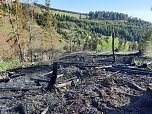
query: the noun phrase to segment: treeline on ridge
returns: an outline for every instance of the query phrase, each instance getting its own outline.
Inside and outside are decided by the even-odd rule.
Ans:
[[[130,45],[127,47],[131,47],[128,49],[134,49],[135,46],[137,50],[137,46],[139,42],[141,42],[146,32],[151,25],[151,23],[137,18],[129,17],[127,14],[110,12],[100,11],[97,12],[90,12],[87,16],[86,14],[86,18],[82,18],[82,14],[80,13],[78,13],[78,18],[68,15],[64,14],[54,14],[54,18],[56,19],[56,24],[57,32],[66,40],[68,40],[71,36],[69,35],[75,32],[75,34],[73,39],[72,41],[74,45],[76,42],[83,47],[86,47],[84,46],[86,39],[91,39],[92,41],[96,39],[94,38],[98,38],[103,40],[106,42],[108,41],[106,39],[111,36],[112,33],[116,34],[115,35],[115,37],[119,38],[119,42],[131,42],[126,44]],[[43,25],[42,19],[37,19],[38,24]],[[37,14],[35,15],[40,15],[35,17],[42,18],[41,14]],[[38,6],[42,8],[43,5]],[[70,12],[68,11],[63,11],[66,12]],[[100,43],[101,45],[102,48],[102,43]],[[97,47],[98,43],[97,45],[94,47]],[[90,38],[85,38],[88,37]]]

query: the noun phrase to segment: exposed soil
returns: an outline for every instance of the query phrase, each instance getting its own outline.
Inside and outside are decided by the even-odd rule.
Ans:
[[[152,114],[152,94],[147,93],[147,87],[150,87],[152,82],[152,76],[150,75],[131,74],[118,72],[112,72],[101,67],[113,64],[112,57],[111,55],[94,55],[86,53],[72,54],[65,57],[59,60],[60,67],[58,73],[64,76],[57,78],[57,85],[73,80],[70,85],[59,88],[53,89],[47,92],[44,90],[48,83],[42,82],[37,83],[36,81],[31,80],[31,78],[49,80],[50,74],[46,75],[42,75],[53,70],[51,65],[45,65],[34,67],[13,70],[14,74],[26,74],[19,77],[11,78],[7,83],[1,82],[0,85],[0,114],[45,114],[45,113],[41,113],[46,110],[46,113],[47,114]],[[151,61],[151,58],[137,57],[139,56],[131,55],[125,56],[121,55],[117,55],[117,64],[126,65],[130,57],[135,57],[136,60],[145,61]],[[1,91],[2,87],[18,87],[25,88],[40,87],[39,89],[23,91]],[[8,73],[4,73],[2,79],[7,77]],[[97,65],[99,67],[93,67]],[[85,68],[82,66],[87,66]]]

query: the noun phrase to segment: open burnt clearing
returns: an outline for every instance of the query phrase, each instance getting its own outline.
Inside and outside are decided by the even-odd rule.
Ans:
[[[51,77],[55,75],[54,70],[52,65],[44,65],[33,67],[17,69],[3,73],[1,73],[0,86],[0,113],[3,114],[152,114],[152,71],[148,69],[151,65],[151,58],[140,57],[135,54],[125,55],[116,55],[116,63],[113,63],[113,59],[111,55],[95,55],[87,53],[77,53],[66,56],[62,58],[58,61],[57,72],[57,78],[55,84],[51,83],[48,90],[48,85],[52,78]],[[148,64],[141,65],[137,65],[133,62],[135,61],[141,61]]]

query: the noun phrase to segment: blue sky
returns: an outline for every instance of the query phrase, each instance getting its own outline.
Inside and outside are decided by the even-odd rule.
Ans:
[[[67,10],[80,12],[84,13],[88,13],[90,11],[112,11],[116,12],[125,13],[129,15],[130,16],[137,17],[143,19],[147,21],[151,21],[152,23],[152,13],[151,9],[152,5],[152,0],[51,0],[51,7],[61,9]],[[39,3],[44,3],[45,0],[38,0]]]

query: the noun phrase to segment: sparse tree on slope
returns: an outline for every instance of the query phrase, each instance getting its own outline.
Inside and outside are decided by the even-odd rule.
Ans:
[[[45,0],[46,11],[44,12],[43,17],[44,21],[43,19],[44,23],[44,29],[48,32],[50,36],[49,40],[51,48],[51,59],[52,63],[53,61],[54,56],[53,58],[54,54],[53,50],[54,52],[53,38],[55,33],[55,29],[56,23],[55,18],[52,14],[50,8],[50,4],[51,0]]]
[[[152,29],[150,29],[145,35],[142,42],[140,43],[139,48],[141,50],[146,51],[152,48]]]
[[[139,50],[143,51],[144,52],[150,50],[152,47],[152,28],[148,30],[148,31],[143,38],[143,40],[139,45]],[[152,12],[152,7],[151,10]]]
[[[14,15],[15,15],[15,19],[14,17],[13,19],[9,10],[10,10],[9,8],[11,7],[8,7],[8,13],[11,15],[9,15],[10,23],[12,26],[13,31],[12,32],[13,36],[8,39],[7,41],[9,42],[9,41],[13,42],[13,45],[12,45],[16,51],[17,55],[18,54],[20,62],[23,63],[25,61],[24,50],[22,49],[22,45],[24,45],[24,42],[23,44],[22,39],[24,35],[23,30],[25,29],[26,25],[26,21],[27,21],[23,11],[22,5],[19,0],[17,0],[13,3],[12,4],[12,9],[11,9]],[[8,4],[6,5],[8,6]]]

